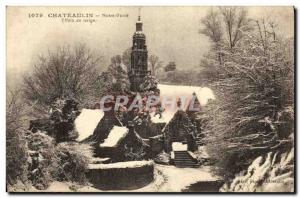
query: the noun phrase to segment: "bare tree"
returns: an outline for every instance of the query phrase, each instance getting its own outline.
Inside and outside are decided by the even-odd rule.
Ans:
[[[221,20],[219,12],[212,9],[211,7],[211,9],[205,17],[201,19],[201,23],[202,23],[204,27],[199,31],[200,33],[205,35],[208,36],[213,43],[217,44],[221,41],[223,33],[222,30],[221,24]]]
[[[265,19],[261,19],[259,20],[255,20],[255,22],[260,39],[260,42],[265,52],[268,49],[270,41],[271,42],[277,41],[276,40],[276,33],[275,33],[277,25],[276,23],[272,21],[273,22],[266,22]]]
[[[220,78],[224,78],[232,76],[232,72],[225,64],[235,52],[234,48],[252,29],[252,25],[250,20],[247,15],[247,11],[243,8],[235,7],[221,7],[216,10],[211,9],[204,18],[200,19],[203,27],[200,31],[200,33],[205,35],[212,41],[212,46],[210,50],[206,53],[201,61],[202,72],[204,81],[212,82]],[[220,74],[219,70],[227,70],[227,73]]]
[[[148,59],[151,70],[152,75],[155,76],[157,75],[157,71],[162,67],[162,63],[163,62],[159,61],[159,57],[155,55],[150,55],[149,59]]]
[[[221,14],[219,9],[215,10],[211,8],[205,17],[201,19],[202,28],[200,29],[199,33],[204,35],[208,37],[212,43],[212,46],[210,50],[206,53],[204,55],[200,63],[201,70],[200,74],[202,82],[208,82],[216,80],[218,76],[218,68],[223,62],[223,54],[222,50],[223,46],[223,42],[224,38],[223,39],[224,31],[222,25],[222,19]]]
[[[247,15],[247,10],[243,8],[235,7],[219,7],[220,11],[223,17],[223,19],[225,27],[224,35],[227,37],[230,49],[232,50],[236,45],[242,38],[243,37],[245,32],[249,31],[251,29],[250,22]]]
[[[32,74],[24,78],[24,84],[23,89],[25,98],[32,102],[34,101],[41,105],[51,105],[57,98],[66,97],[70,97],[78,99],[82,99],[88,96],[97,77],[97,72],[96,67],[99,61],[99,58],[93,56],[91,52],[83,45],[78,45],[71,49],[70,46],[59,47],[54,51],[49,51],[46,56],[40,56],[34,66]]]

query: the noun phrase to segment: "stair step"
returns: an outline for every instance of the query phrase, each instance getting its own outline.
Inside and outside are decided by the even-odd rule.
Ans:
[[[175,154],[175,156],[180,157],[190,157],[190,155],[186,154],[187,155],[183,155]]]
[[[190,161],[174,161],[174,163],[190,163],[194,164],[198,162]]]
[[[200,166],[196,165],[198,166],[177,166],[175,167],[182,168],[198,168]]]
[[[192,157],[186,158],[176,158],[176,156],[174,160],[185,161],[195,161],[195,159],[191,158]]]
[[[182,158],[180,157],[186,158],[190,158],[190,155],[176,155],[175,153],[175,157],[177,157]]]
[[[178,163],[174,162],[174,164],[189,164],[194,165],[199,163],[193,162],[187,162],[189,163],[185,162],[176,162]]]
[[[173,160],[186,161],[194,161],[192,159],[188,158],[176,158]]]
[[[175,157],[180,158],[190,158],[190,156],[188,155],[175,155]]]
[[[176,153],[174,154],[181,155],[190,155],[187,153]]]
[[[175,155],[175,158],[182,159],[182,158],[186,159],[190,159],[192,157],[188,156],[181,156]]]
[[[193,159],[187,158],[184,159],[180,158],[182,159],[175,158],[174,161],[195,161]]]
[[[176,154],[189,154],[186,152],[176,152],[178,151],[174,152]]]
[[[200,166],[197,164],[175,164],[175,166]]]
[[[198,162],[190,161],[174,161],[174,163],[185,163],[196,164]]]
[[[175,151],[174,153],[177,154],[188,154],[186,151],[182,152]]]
[[[197,164],[175,164],[175,166],[200,166]]]
[[[193,160],[189,158],[184,158],[186,159],[182,158],[181,159],[175,158],[174,161],[193,161]]]
[[[187,155],[179,154],[175,154],[175,156],[179,157],[177,156],[182,157],[190,157],[190,155],[186,154]]]

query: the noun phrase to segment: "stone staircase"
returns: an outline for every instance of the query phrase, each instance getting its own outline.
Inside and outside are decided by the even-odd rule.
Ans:
[[[196,159],[193,158],[188,152],[189,151],[174,151],[174,164],[176,167],[183,168],[187,168],[187,167],[191,168],[195,168],[199,167],[199,165]]]

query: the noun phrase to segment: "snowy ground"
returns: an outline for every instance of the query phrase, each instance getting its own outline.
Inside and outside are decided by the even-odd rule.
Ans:
[[[179,168],[172,166],[160,165],[156,165],[157,170],[159,170],[166,179],[166,181],[161,187],[158,191],[163,192],[180,192],[185,189],[190,185],[196,183],[200,181],[215,181],[219,180],[219,178],[215,176],[213,176],[211,172],[209,167],[191,168]]]
[[[220,178],[213,176],[211,172],[209,167],[191,168],[178,168],[173,166],[161,165],[155,164],[155,178],[153,182],[146,186],[142,188],[134,190],[126,191],[122,190],[117,192],[180,192],[185,189],[192,184],[202,181],[216,181]],[[57,182],[53,182],[50,186],[45,192],[75,192],[73,191],[80,192],[102,192],[104,191],[95,188],[91,186],[77,186],[70,183]],[[116,192],[115,190],[110,192]],[[110,191],[105,191],[106,192]]]

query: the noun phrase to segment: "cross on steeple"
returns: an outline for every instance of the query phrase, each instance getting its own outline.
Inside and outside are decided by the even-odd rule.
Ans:
[[[141,7],[139,7],[138,10],[138,21],[136,23],[136,31],[142,31],[142,26],[143,24],[142,23],[140,13],[141,15]]]
[[[140,18],[141,14],[141,7],[139,7],[138,10],[138,21],[141,21],[141,16]]]

